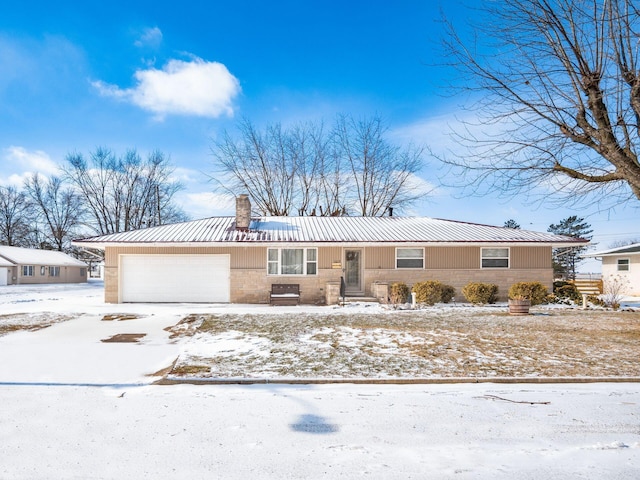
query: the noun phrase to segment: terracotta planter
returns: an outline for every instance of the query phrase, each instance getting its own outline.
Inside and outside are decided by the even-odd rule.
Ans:
[[[509,313],[512,315],[529,315],[530,305],[531,307],[531,301],[528,299],[509,299]]]

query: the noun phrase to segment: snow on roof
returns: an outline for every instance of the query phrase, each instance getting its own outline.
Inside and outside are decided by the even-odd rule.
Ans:
[[[588,243],[587,240],[539,232],[423,217],[265,217],[253,218],[247,231],[235,229],[235,217],[216,217],[76,240],[74,244],[102,248],[106,245],[119,244],[198,243],[414,243],[536,243],[559,245]]]
[[[0,257],[0,267],[11,267],[15,265],[15,264],[10,261]]]
[[[0,246],[0,256],[14,264],[27,265],[41,265],[64,266],[86,266],[85,263],[70,256],[62,252],[57,251],[33,249],[9,246]]]
[[[629,254],[640,254],[640,243],[637,243],[629,245],[623,246],[588,254],[585,256],[591,257],[610,256],[614,255]]]

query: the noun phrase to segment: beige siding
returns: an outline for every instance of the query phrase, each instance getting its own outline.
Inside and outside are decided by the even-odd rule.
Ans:
[[[34,276],[22,276],[22,265],[11,268],[11,277],[8,279],[10,284],[40,284],[63,283],[82,283],[87,281],[87,267],[71,266],[60,266],[60,276],[49,276],[49,265],[33,265],[34,269]],[[84,275],[81,274],[84,269]],[[42,271],[44,268],[44,274]]]
[[[342,254],[343,256],[343,249],[340,247],[318,247],[318,269],[331,269],[333,263],[335,262],[342,263],[343,261]]]
[[[425,265],[426,269],[477,269],[480,265],[480,247],[464,247],[429,247],[425,249]]]
[[[480,269],[480,246],[451,246],[425,247],[425,269],[415,269],[399,270],[395,268],[395,247],[364,247],[364,285],[366,294],[371,295],[372,282],[387,282],[402,281],[410,285],[418,281],[438,280],[456,287],[458,298],[462,299],[460,289],[469,282],[489,282],[498,284],[500,297],[504,299],[510,285],[519,281],[539,281],[551,288],[553,276],[551,266],[551,247],[511,247],[511,263],[509,269]],[[331,268],[333,262],[343,262],[343,247],[318,247],[318,274],[307,276],[267,276],[266,271],[267,246],[242,246],[232,247],[107,247],[105,254],[105,302],[118,302],[118,254],[229,254],[231,269],[231,301],[235,303],[267,303],[271,283],[300,283],[302,302],[307,303],[320,303],[324,301],[327,282],[339,281],[343,270]]]
[[[481,260],[481,246],[447,246],[445,247],[425,247],[425,269],[475,269],[480,268]],[[551,247],[511,247],[511,268],[551,268]],[[396,247],[367,247],[365,254],[365,269],[395,269]]]
[[[510,250],[511,262],[510,264],[512,269],[545,269],[552,268],[552,252],[551,247],[512,247]]]
[[[367,247],[364,253],[365,265],[365,269],[390,269],[395,268],[395,247]]]
[[[233,252],[231,259],[231,268],[236,269],[259,268],[266,266],[266,247],[234,247],[230,248],[214,247],[114,247],[107,247],[105,254],[105,267],[117,267],[118,261],[118,256],[122,254],[134,254],[141,255],[150,254],[154,255],[177,254],[229,254]]]

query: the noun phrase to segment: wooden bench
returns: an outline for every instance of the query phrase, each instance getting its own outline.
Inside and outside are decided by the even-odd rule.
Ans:
[[[271,284],[270,301],[270,305],[298,305],[300,298],[300,291],[299,284]]]

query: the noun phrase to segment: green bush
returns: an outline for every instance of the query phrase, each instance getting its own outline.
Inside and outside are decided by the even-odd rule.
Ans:
[[[519,282],[512,285],[509,290],[508,295],[510,299],[528,299],[531,301],[531,305],[536,305],[544,303],[547,301],[548,291],[546,287],[539,282]]]
[[[575,285],[569,282],[560,281],[556,281],[554,284],[554,295],[560,299],[568,299],[574,302],[578,303],[582,301],[582,297]]]
[[[495,303],[497,299],[498,286],[494,284],[480,283],[475,283],[471,282],[463,287],[462,292],[468,302],[475,304],[488,304]]]
[[[406,303],[409,297],[410,293],[409,287],[405,283],[401,282],[397,282],[390,285],[390,300],[393,305],[397,305],[399,304]]]
[[[600,299],[598,295],[588,295],[587,300],[587,301],[595,306],[605,307],[607,306],[605,301],[601,299]]]
[[[456,292],[454,287],[450,285],[443,284],[443,287],[441,301],[444,303],[450,303],[451,301],[454,297]]]
[[[449,303],[455,294],[455,290],[452,286],[444,284],[439,281],[432,280],[430,281],[419,282],[413,285],[412,290],[416,295],[416,302],[428,305],[433,305],[440,302]]]

